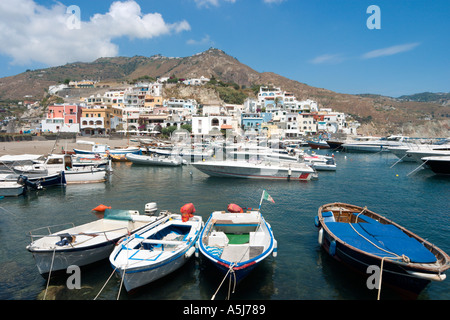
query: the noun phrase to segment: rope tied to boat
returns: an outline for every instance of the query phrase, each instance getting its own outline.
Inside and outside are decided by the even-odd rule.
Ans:
[[[406,263],[410,263],[410,258],[405,255],[406,254],[399,255],[382,248],[358,232],[354,227],[352,223],[348,223],[356,233],[371,244],[380,250],[394,256],[395,257],[386,256],[382,257],[381,261],[380,270],[379,284],[377,300],[380,300],[380,296],[382,280],[382,276],[384,264],[384,260],[388,259],[393,260],[401,260]],[[359,213],[357,217],[365,210],[366,210],[366,206],[361,213]]]
[[[53,268],[53,264],[56,250],[56,248],[55,246],[53,251],[51,264],[48,277],[46,288],[44,295],[43,300],[45,300],[47,293],[50,281],[52,268]]]
[[[235,267],[236,263],[231,263],[227,272],[221,282],[219,286],[216,290],[211,299],[212,300],[214,300],[216,295],[220,289],[226,279],[231,272],[229,283],[229,287],[227,299],[228,301],[230,297],[231,281],[232,277],[234,281],[233,292],[231,293],[234,293],[236,285],[236,277],[234,269],[234,265]]]

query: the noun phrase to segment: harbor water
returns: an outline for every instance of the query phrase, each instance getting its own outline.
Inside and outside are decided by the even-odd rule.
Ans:
[[[419,164],[402,162],[391,167],[399,159],[387,152],[372,154],[334,152],[338,170],[331,172],[320,171],[318,180],[303,182],[221,178],[210,177],[189,165],[181,167],[155,167],[134,165],[124,162],[113,163],[113,174],[106,183],[65,186],[30,192],[24,196],[0,199],[0,300],[39,300],[47,290],[46,299],[91,300],[98,295],[97,300],[210,300],[224,278],[204,259],[194,257],[178,271],[130,294],[120,287],[120,278],[111,275],[113,270],[108,260],[81,269],[81,289],[68,289],[66,283],[69,274],[53,278],[49,281],[40,276],[32,256],[25,248],[30,242],[29,231],[40,227],[71,222],[77,225],[92,221],[97,218],[91,210],[102,203],[115,209],[134,209],[143,212],[146,203],[156,202],[159,210],[168,210],[177,214],[184,204],[193,202],[197,213],[206,221],[213,210],[226,210],[228,204],[235,203],[242,207],[258,207],[263,190],[267,191],[275,202],[263,201],[261,211],[271,225],[278,244],[278,257],[269,257],[237,286],[230,300],[376,300],[378,291],[367,289],[365,278],[333,260],[318,244],[318,233],[313,221],[320,205],[332,202],[344,202],[368,208],[387,217],[450,253],[450,204],[450,177],[434,175],[428,168],[411,173]],[[420,300],[450,300],[450,278],[442,282],[433,282],[416,298]],[[404,299],[399,294],[382,285],[381,299]],[[216,300],[224,300],[228,294],[228,280],[216,294]],[[317,153],[326,154],[327,150],[321,150]]]

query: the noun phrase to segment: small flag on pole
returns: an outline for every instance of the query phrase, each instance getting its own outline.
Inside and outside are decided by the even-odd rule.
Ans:
[[[269,202],[275,203],[275,202],[271,196],[264,190],[264,194],[263,196],[264,200],[271,201]]]

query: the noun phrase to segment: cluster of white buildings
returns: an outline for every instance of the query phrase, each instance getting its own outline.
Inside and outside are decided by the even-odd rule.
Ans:
[[[115,132],[128,132],[144,134],[160,132],[163,128],[173,126],[179,128],[183,125],[191,125],[191,136],[207,136],[216,135],[230,131],[235,134],[264,134],[268,136],[276,136],[280,138],[295,138],[310,135],[314,135],[321,132],[355,134],[359,123],[352,121],[347,121],[345,114],[328,109],[319,108],[318,104],[310,99],[299,101],[292,93],[284,91],[279,88],[262,86],[256,98],[248,98],[243,105],[219,104],[199,104],[196,100],[175,98],[163,99],[164,77],[157,82],[153,83],[139,83],[124,89],[112,89],[102,94],[82,98],[79,103],[72,105],[57,105],[49,106],[46,119],[42,121],[42,131],[69,131],[89,135],[97,134],[106,135]],[[198,79],[183,80],[189,85],[201,85],[207,83],[209,79],[202,77]]]

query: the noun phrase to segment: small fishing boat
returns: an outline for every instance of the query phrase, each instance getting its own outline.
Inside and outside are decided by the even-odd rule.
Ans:
[[[187,163],[187,161],[178,156],[159,156],[154,154],[150,155],[146,155],[126,154],[126,158],[134,164],[144,165],[157,166],[180,166]]]
[[[148,284],[169,274],[183,266],[194,253],[196,243],[203,225],[202,217],[192,215],[185,219],[183,215],[166,212],[162,212],[156,221],[147,227],[127,238],[117,246],[111,254],[109,259],[112,266],[119,275],[123,282],[125,288],[128,292]]]
[[[418,294],[427,286],[430,281],[442,281],[447,277],[444,273],[450,266],[450,257],[442,250],[410,231],[388,219],[366,208],[344,203],[330,203],[320,207],[314,222],[319,231],[319,244],[335,259],[351,266],[365,275],[369,266],[375,266],[379,268],[382,281],[379,285],[378,290],[385,283],[409,293]]]
[[[259,264],[270,255],[276,256],[277,248],[277,243],[274,237],[271,226],[263,217],[259,209],[252,209],[245,212],[238,206],[231,203],[228,207],[228,212],[224,211],[216,211],[212,212],[201,233],[198,245],[200,253],[226,276],[232,276],[238,282],[243,279]]]
[[[19,183],[16,181],[0,181],[0,196],[5,197],[9,197],[18,196],[23,194],[26,192],[26,188],[23,184]]]
[[[108,258],[118,241],[131,233],[138,231],[156,221],[157,217],[150,215],[142,215],[136,210],[126,210],[112,209],[103,207],[103,218],[82,225],[76,226],[72,223],[70,228],[65,228],[62,227],[70,224],[43,227],[30,231],[31,242],[26,248],[33,256],[40,274],[45,277],[52,273],[56,273],[61,271],[65,271],[69,265],[83,266]],[[45,230],[50,234],[43,235],[35,233]],[[63,228],[60,232],[50,232],[56,228]]]
[[[100,144],[89,141],[77,141],[77,143],[83,144],[87,144],[91,145],[91,150],[86,150],[75,148],[73,149],[76,154],[97,154],[104,155],[108,154],[113,155],[124,155],[128,153],[131,153],[138,154],[142,153],[140,147],[126,146],[128,147],[118,148],[112,148],[109,146],[105,144]]]
[[[66,184],[65,174],[63,170],[57,173],[44,176],[35,176],[31,175],[27,176],[19,175],[17,178],[18,183],[24,184],[28,189],[36,190],[40,190],[46,188],[54,186],[65,186]],[[15,177],[16,175],[10,175]],[[6,179],[9,179],[7,175]]]
[[[43,176],[56,174],[64,171],[67,184],[78,183],[89,183],[102,182],[106,180],[109,169],[109,167],[101,166],[97,166],[91,163],[87,163],[73,162],[73,156],[65,154],[50,154],[43,160],[37,161],[31,165],[14,166],[13,169],[17,174],[28,175],[39,175]]]

